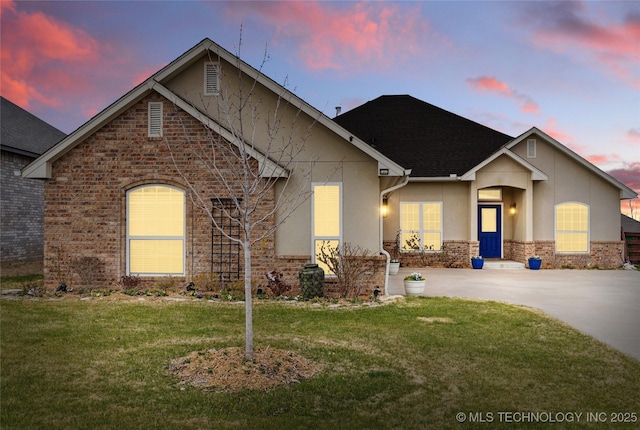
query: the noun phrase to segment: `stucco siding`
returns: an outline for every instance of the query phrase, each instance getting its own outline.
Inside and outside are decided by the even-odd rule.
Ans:
[[[436,183],[424,182],[415,182],[407,185],[391,194],[389,198],[389,214],[384,220],[384,241],[391,241],[395,239],[395,234],[400,228],[400,217],[399,210],[401,202],[443,202],[443,240],[469,240],[469,184],[461,182],[440,182]]]
[[[554,240],[554,228],[555,206],[560,203],[571,202],[580,202],[588,205],[590,209],[590,241],[615,241],[620,240],[619,190],[609,183],[538,136],[533,136],[536,140],[536,158],[526,158],[526,140],[515,146],[512,150],[543,172],[548,176],[548,180],[534,183],[533,207],[534,233],[533,240]]]

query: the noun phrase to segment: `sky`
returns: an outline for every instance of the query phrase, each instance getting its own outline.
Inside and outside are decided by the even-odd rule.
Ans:
[[[0,94],[62,131],[70,133],[134,87],[205,38],[209,38],[256,68],[268,57],[262,71],[331,118],[339,105],[343,113],[381,95],[407,94],[515,137],[536,126],[639,193],[640,189],[640,1],[423,1],[419,2],[341,1],[27,1],[0,0]],[[633,201],[634,218],[640,218],[640,198]],[[624,202],[620,208],[629,215],[629,202]]]

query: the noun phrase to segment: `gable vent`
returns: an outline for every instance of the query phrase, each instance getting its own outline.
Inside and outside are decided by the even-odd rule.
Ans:
[[[204,64],[205,68],[204,73],[204,95],[218,95],[219,93],[220,82],[219,75],[219,63],[208,62]]]
[[[148,137],[162,137],[162,131],[163,126],[162,121],[162,102],[148,102]]]
[[[536,158],[536,139],[528,139],[527,142],[527,158]]]

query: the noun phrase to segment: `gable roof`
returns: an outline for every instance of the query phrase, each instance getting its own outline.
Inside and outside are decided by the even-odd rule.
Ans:
[[[577,154],[562,144],[546,133],[536,127],[533,127],[527,131],[508,143],[505,147],[506,149],[510,149],[533,135],[538,135],[558,150],[584,167],[591,172],[620,190],[620,199],[632,199],[638,197],[637,193],[632,189],[611,176]]]
[[[378,161],[379,169],[386,169],[389,176],[403,176],[409,173],[401,166],[387,157],[356,138],[349,132],[303,100],[223,48],[207,38],[196,45],[92,118],[67,137],[23,169],[23,176],[35,178],[51,178],[51,163],[63,155],[103,126],[118,116],[134,104],[153,91],[157,91],[173,101],[181,99],[162,84],[178,74],[203,57],[210,54],[237,66],[243,72],[257,79],[260,84],[286,99],[288,103],[298,108],[303,112],[316,119],[318,123],[330,129],[348,144],[356,147]],[[215,119],[207,116],[202,112],[191,109],[186,111],[205,125],[216,124],[216,127],[223,127]],[[271,166],[263,172],[270,172],[274,174],[282,174],[282,169],[269,160],[265,160]],[[255,157],[260,157],[260,153],[254,152]]]
[[[353,133],[365,142],[399,164],[412,169],[411,177],[449,177],[453,174],[459,176],[471,170],[513,139],[512,137],[408,95],[386,95],[377,98],[336,117],[334,121]]]
[[[66,134],[25,110],[3,97],[0,97],[0,146],[2,150],[30,157],[36,158],[64,138]]]
[[[548,180],[548,176],[543,172],[505,147],[503,147],[479,164],[461,176],[459,179],[463,181],[476,180],[476,173],[484,167],[503,155],[510,158],[527,170],[531,172],[532,176],[532,180],[537,181]]]

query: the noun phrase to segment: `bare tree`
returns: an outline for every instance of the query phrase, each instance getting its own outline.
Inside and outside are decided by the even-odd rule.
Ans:
[[[195,205],[207,213],[214,227],[229,240],[239,244],[243,252],[244,270],[246,344],[246,359],[253,359],[252,292],[252,246],[273,234],[301,204],[311,197],[310,179],[313,161],[309,156],[302,157],[305,145],[318,118],[306,118],[302,122],[303,112],[300,108],[291,103],[291,94],[283,86],[274,103],[269,100],[262,100],[258,91],[263,68],[268,59],[267,49],[255,76],[248,76],[242,71],[239,47],[236,59],[237,79],[221,87],[213,108],[201,100],[206,111],[214,111],[217,115],[212,124],[210,116],[200,112],[200,121],[208,124],[207,130],[209,142],[204,143],[191,139],[183,122],[184,139],[201,167],[207,171],[211,180],[216,181],[232,201],[231,208],[222,208],[225,218],[238,228],[240,233],[238,237],[229,234],[213,215],[210,199],[199,190],[195,181],[176,160],[176,152],[168,140],[164,139],[176,169],[190,189],[190,195]]]

